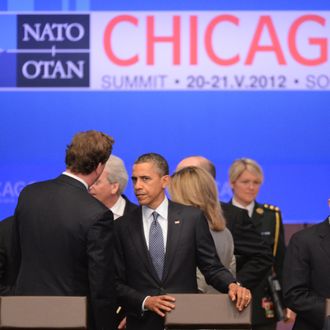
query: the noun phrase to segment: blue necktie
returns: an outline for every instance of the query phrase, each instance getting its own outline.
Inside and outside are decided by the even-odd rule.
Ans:
[[[160,280],[162,279],[164,263],[165,254],[164,247],[164,241],[163,236],[162,229],[158,221],[157,222],[158,215],[157,211],[152,213],[153,217],[153,221],[151,224],[149,235],[149,253],[150,253],[153,264],[156,271]]]

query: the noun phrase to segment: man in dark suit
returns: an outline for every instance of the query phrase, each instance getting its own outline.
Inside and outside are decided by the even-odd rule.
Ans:
[[[135,193],[141,207],[115,222],[116,236],[116,288],[119,301],[127,309],[127,330],[164,330],[164,315],[175,307],[175,300],[169,293],[197,293],[196,266],[200,269],[205,277],[206,281],[221,292],[228,292],[230,299],[235,300],[239,311],[249,304],[251,298],[249,290],[239,286],[231,274],[220,262],[205,218],[201,210],[195,208],[174,203],[168,200],[165,195],[165,189],[169,180],[169,171],[167,161],[160,154],[150,153],[141,156],[137,159],[133,167],[132,179]]]
[[[330,298],[330,282],[329,278],[330,270],[330,216],[326,220],[321,223],[305,229],[294,234],[289,243],[286,253],[283,272],[283,294],[286,305],[297,314],[293,330],[322,330],[325,320],[325,306],[326,298]],[[329,324],[324,328],[329,330]]]
[[[128,175],[125,166],[124,162],[118,156],[111,155],[106,163],[105,167],[101,175],[95,183],[91,186],[89,190],[91,194],[106,206],[113,212],[114,218],[115,220],[123,215],[128,213],[136,209],[137,205],[131,202],[123,193],[127,185],[128,179]]]
[[[124,163],[122,159],[114,155],[111,155],[106,163],[105,167],[101,175],[89,189],[90,193],[112,211],[114,216],[114,220],[133,211],[139,207],[130,201],[123,193],[128,183],[128,174]],[[124,307],[118,305],[116,309],[117,324],[119,325],[124,320],[126,315]]]
[[[247,211],[239,208],[229,203],[220,202],[224,216],[227,221],[226,225],[232,234],[234,242],[234,252],[236,259],[236,272],[237,280],[252,291],[257,287],[260,282],[270,270],[271,268],[273,258],[271,249],[263,240],[250,220]],[[203,168],[211,174],[216,179],[216,170],[214,164],[206,158],[201,156],[192,156],[184,159],[177,165],[177,170],[189,166],[195,166]]]
[[[89,304],[89,329],[106,330],[115,328],[115,303],[113,252],[114,248],[113,227],[113,215],[105,206],[88,193],[88,187],[96,181],[102,172],[112,149],[113,139],[104,133],[96,131],[87,131],[76,134],[66,150],[66,169],[64,173],[55,179],[30,185],[23,189],[20,195],[16,209],[13,224],[13,242],[19,265],[15,291],[17,295],[74,296],[87,296]]]
[[[13,217],[8,217],[0,222],[0,295],[8,295],[12,294],[12,289],[15,279],[14,277],[13,258],[11,251],[11,245],[12,229]]]

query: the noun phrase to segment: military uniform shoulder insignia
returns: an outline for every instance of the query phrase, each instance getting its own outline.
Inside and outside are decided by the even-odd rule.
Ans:
[[[260,215],[262,215],[264,213],[264,209],[260,207],[259,206],[256,210],[256,213]]]
[[[281,211],[280,210],[279,207],[273,205],[265,204],[264,203],[264,208],[277,212]]]

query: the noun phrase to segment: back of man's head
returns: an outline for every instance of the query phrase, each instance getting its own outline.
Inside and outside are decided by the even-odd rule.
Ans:
[[[119,187],[117,195],[121,195],[123,193],[127,185],[128,179],[128,174],[124,163],[122,159],[114,155],[111,155],[106,163],[104,171],[105,170],[107,173],[107,177],[109,182],[112,183],[118,183]]]
[[[66,167],[73,173],[87,175],[95,171],[97,167],[100,163],[105,164],[111,153],[114,142],[113,138],[102,132],[94,130],[90,130],[88,131],[76,133],[68,147],[67,145],[65,159]]]
[[[208,159],[202,156],[191,156],[186,158],[185,158],[179,162],[176,169],[177,171],[183,168],[193,166],[202,168],[211,174],[214,179],[216,178],[216,169],[214,164]]]

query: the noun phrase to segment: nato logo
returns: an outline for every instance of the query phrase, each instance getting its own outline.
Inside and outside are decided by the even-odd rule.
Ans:
[[[89,43],[90,35],[90,28],[89,15],[37,15],[12,15],[0,16],[0,27],[6,25],[6,30],[10,29],[10,36],[4,46],[0,45],[2,52],[0,52],[0,63],[1,71],[5,70],[6,74],[0,78],[0,87],[75,87],[89,87],[90,57],[90,47]]]

